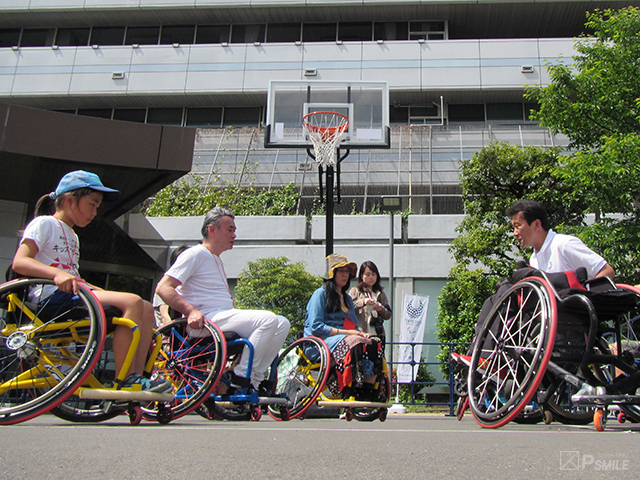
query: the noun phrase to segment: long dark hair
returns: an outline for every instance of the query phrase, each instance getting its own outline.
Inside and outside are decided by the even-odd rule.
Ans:
[[[371,261],[366,261],[361,264],[359,271],[358,277],[359,281],[357,288],[362,291],[366,286],[363,281],[363,276],[366,268],[369,268],[372,272],[376,274],[376,281],[370,289],[374,292],[378,292],[383,290],[383,288],[380,284],[380,275],[377,266]]]
[[[325,309],[327,313],[334,313],[342,310],[342,306],[338,289],[336,284],[333,279],[325,279],[323,283],[323,288],[326,293],[326,298]],[[350,282],[347,282],[342,291],[343,296],[348,295],[349,286]],[[346,297],[345,299],[345,305],[346,303]]]

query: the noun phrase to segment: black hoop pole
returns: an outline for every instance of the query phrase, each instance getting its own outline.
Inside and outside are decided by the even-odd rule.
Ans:
[[[327,166],[326,171],[326,194],[325,198],[326,212],[325,218],[326,232],[326,247],[325,256],[328,256],[333,253],[334,227],[333,223],[334,207],[333,189],[334,183],[334,170],[333,166]]]
[[[336,164],[336,169],[332,166],[328,166],[326,169],[326,193],[325,197],[326,213],[326,256],[327,256],[333,253],[334,241],[334,223],[333,219],[334,215],[334,181],[337,185],[337,192],[338,196],[337,203],[341,202],[340,193],[340,164],[350,153],[349,149],[346,150],[344,155],[340,157],[339,148],[336,152],[337,159]]]
[[[334,186],[337,181],[337,194],[338,196],[337,203],[341,202],[340,193],[340,163],[349,155],[350,150],[346,149],[344,155],[340,156],[340,150],[337,148],[335,154],[337,158],[335,170],[333,166],[327,166],[325,170],[321,165],[318,165],[320,192],[320,201],[325,203],[325,255],[327,256],[333,253],[334,241]],[[326,176],[325,184],[326,190],[323,200],[323,172]],[[311,158],[315,160],[315,156],[309,147],[306,152]]]

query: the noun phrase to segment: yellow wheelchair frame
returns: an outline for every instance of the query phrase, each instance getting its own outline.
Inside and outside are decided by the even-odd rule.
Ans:
[[[141,402],[156,402],[161,405],[172,400],[174,395],[141,391],[141,386],[137,385],[131,388],[121,388],[137,349],[140,333],[134,321],[121,317],[112,317],[111,324],[125,326],[132,331],[132,340],[122,367],[109,386],[99,378],[100,362],[106,337],[107,323],[103,307],[89,288],[80,283],[78,295],[68,297],[63,303],[54,305],[51,294],[56,288],[51,280],[39,279],[19,279],[0,285],[0,425],[19,423],[50,411],[64,419],[72,421],[101,421],[119,414],[127,408],[131,424],[138,424],[142,418]],[[156,338],[154,348],[146,364],[145,373],[150,375],[162,345]],[[158,407],[167,414],[158,416],[157,420],[167,424],[171,419],[171,410]],[[46,291],[42,301],[31,298],[33,290]]]
[[[386,420],[388,409],[393,403],[387,402],[377,402],[361,401],[353,397],[345,399],[333,396],[329,391],[327,383],[331,369],[331,355],[326,343],[320,338],[310,336],[299,339],[294,342],[284,349],[279,358],[278,365],[276,394],[286,396],[289,402],[289,412],[290,418],[304,419],[312,406],[339,408],[344,410],[345,417],[349,422],[354,418],[361,421]],[[386,360],[383,360],[382,385],[379,381],[374,388],[384,390],[388,401],[391,394],[388,371]],[[277,410],[269,408],[269,415],[278,420],[282,419]]]

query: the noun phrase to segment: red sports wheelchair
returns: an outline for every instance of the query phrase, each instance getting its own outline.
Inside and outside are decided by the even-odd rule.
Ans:
[[[584,419],[593,420],[597,430],[604,431],[608,406],[617,405],[621,412],[618,420],[640,421],[640,395],[635,394],[640,386],[640,365],[636,359],[640,346],[638,341],[640,310],[640,289],[627,285],[615,284],[606,277],[586,281],[584,269],[558,274],[549,274],[529,268],[514,271],[514,284],[504,291],[480,326],[471,350],[466,385],[469,406],[476,421],[485,428],[499,428],[514,420],[522,419],[532,409],[552,412],[554,418],[570,423],[584,423]]]

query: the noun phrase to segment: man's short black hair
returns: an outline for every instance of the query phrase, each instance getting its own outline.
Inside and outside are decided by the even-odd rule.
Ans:
[[[536,220],[540,220],[543,230],[548,231],[550,227],[546,209],[543,205],[536,201],[530,200],[522,200],[516,202],[508,209],[506,213],[509,218],[512,218],[519,213],[521,213],[525,220],[530,224]]]

